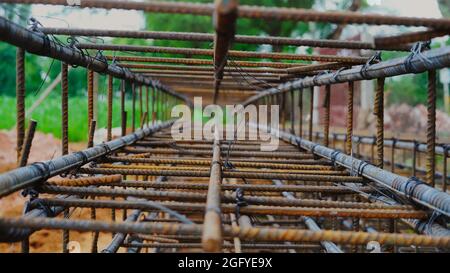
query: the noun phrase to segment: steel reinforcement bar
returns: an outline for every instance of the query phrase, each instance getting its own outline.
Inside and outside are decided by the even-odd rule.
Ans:
[[[250,239],[256,241],[270,241],[313,242],[328,241],[340,244],[348,244],[353,245],[366,244],[372,241],[376,241],[382,244],[390,245],[407,246],[413,245],[420,246],[430,246],[447,248],[450,247],[450,237],[436,237],[421,235],[404,234],[376,233],[341,231],[313,231],[297,229],[255,228],[252,227],[244,228],[223,225],[223,234],[226,236],[238,237],[241,239]],[[147,234],[151,235],[155,233],[173,235],[194,235],[201,236],[203,228],[202,225],[190,224],[150,223],[110,223],[101,221],[81,220],[73,220],[49,218],[0,218],[0,241],[10,228],[36,229],[66,229],[82,231],[89,231],[142,234]]]
[[[370,43],[354,41],[339,40],[309,39],[282,37],[240,35],[235,35],[234,43],[257,44],[267,44],[281,46],[281,45],[298,46],[303,46],[327,48],[358,49],[383,50],[389,50],[410,51],[410,45],[401,46],[388,44],[384,46],[384,40],[391,37],[380,37],[377,39],[378,43]],[[147,39],[173,40],[210,42],[214,42],[214,34],[206,33],[178,32],[152,31],[137,31],[115,30],[68,28],[53,28],[45,27],[40,29],[44,34],[76,36],[101,37],[119,37],[124,38]],[[440,31],[435,36],[445,32]],[[433,35],[429,34],[428,37]]]

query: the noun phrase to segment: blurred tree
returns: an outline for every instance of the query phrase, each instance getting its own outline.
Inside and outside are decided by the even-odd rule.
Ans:
[[[449,16],[450,18],[450,0],[438,0],[439,6],[443,16],[448,18]]]

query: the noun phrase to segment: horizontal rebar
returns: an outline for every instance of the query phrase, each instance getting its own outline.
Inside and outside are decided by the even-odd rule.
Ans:
[[[330,208],[308,207],[291,207],[275,206],[249,205],[244,207],[240,208],[240,212],[244,215],[275,215],[298,216],[321,217],[355,217],[373,219],[377,218],[386,219],[410,218],[419,219],[425,219],[429,216],[425,212],[414,210],[395,210],[373,209]],[[41,201],[50,206],[78,207],[95,208],[133,209],[139,209],[145,211],[157,211],[158,209],[144,201],[126,201],[93,200],[77,199],[68,200],[54,199],[42,199]],[[162,203],[166,208],[180,212],[197,212],[201,213],[205,212],[205,204],[173,202]],[[233,213],[235,210],[235,205],[225,204],[221,204],[221,211],[224,213]]]
[[[379,43],[374,44],[370,43],[354,41],[340,40],[310,39],[283,37],[237,35],[233,38],[235,43],[255,44],[265,44],[281,46],[284,45],[329,48],[356,49],[389,50],[394,50],[409,51],[410,46],[398,46],[398,44],[391,44],[385,45],[384,37],[378,39]],[[178,32],[152,31],[136,31],[114,30],[90,29],[68,28],[53,28],[45,27],[39,29],[46,34],[77,36],[110,37],[120,37],[125,38],[148,39],[172,40],[189,41],[193,41],[214,42],[214,34],[206,33]]]
[[[424,246],[430,246],[447,248],[450,247],[450,237],[434,237],[421,235],[403,234],[375,233],[340,231],[313,231],[294,229],[254,228],[242,228],[223,225],[223,235],[237,237],[243,239],[252,239],[256,241],[273,241],[312,242],[329,241],[340,244],[349,244],[353,245],[366,244],[372,241],[376,241],[384,245],[411,246],[409,245]],[[40,218],[0,218],[0,239],[4,240],[3,234],[7,233],[10,228],[49,229],[66,229],[82,231],[91,231],[123,233],[152,234],[156,233],[160,234],[183,235],[201,235],[202,231],[202,225],[197,225],[158,223],[111,223],[99,221],[58,219]]]
[[[47,185],[39,187],[39,192],[55,194],[67,194],[81,196],[97,196],[120,197],[126,197],[130,196],[142,198],[148,198],[152,200],[178,200],[199,201],[201,202],[206,200],[206,195],[203,193],[197,193],[174,191],[134,190],[136,189],[117,189],[95,188],[78,187],[50,186]],[[246,195],[243,199],[250,204],[259,205],[288,206],[318,207],[331,208],[373,209],[400,210],[410,210],[415,209],[411,206],[398,205],[392,206],[379,204],[335,201],[296,199],[288,199],[281,197],[265,197]],[[235,202],[235,195],[223,194],[221,198],[222,202],[231,203]],[[126,183],[120,186],[127,187],[132,183]],[[151,188],[151,185],[145,185],[145,188]]]
[[[348,64],[362,64],[369,60],[365,57],[338,56],[332,55],[306,55],[300,54],[278,53],[253,52],[247,51],[236,51],[230,50],[228,54],[230,57],[243,58],[256,58],[263,59],[286,60],[318,61],[323,62],[342,62]],[[109,50],[116,51],[144,52],[151,53],[160,53],[181,54],[192,55],[213,56],[215,51],[208,49],[187,48],[171,47],[145,46],[123,45],[80,43],[76,45],[81,49]]]
[[[280,186],[257,184],[225,184],[220,187],[224,190],[236,190],[238,187],[247,192],[281,192],[285,191],[294,192],[303,192],[310,193],[317,192],[338,194],[357,193],[349,188],[334,186],[321,186],[303,185],[299,186],[291,185]],[[111,184],[111,186],[137,187],[163,189],[177,189],[200,190],[207,190],[207,184],[201,183],[195,183],[189,182],[185,183],[181,182],[171,182],[159,183],[151,182],[129,181],[125,181],[118,184]],[[363,192],[372,192],[376,189],[369,187],[358,187],[357,190]]]
[[[319,181],[355,183],[361,183],[364,181],[362,177],[346,176],[339,176],[300,174],[269,173],[242,172],[224,171],[223,174],[223,178],[234,178],[257,179],[279,179],[286,180],[309,181]],[[105,174],[109,175],[113,174],[132,175],[148,175],[190,177],[210,177],[210,171],[200,171],[178,170],[167,170],[161,169],[157,170],[145,169],[109,168],[81,168],[78,172],[88,174]]]
[[[111,156],[104,159],[106,161],[114,162],[135,163],[160,164],[172,164],[189,165],[193,165],[210,166],[211,162],[210,160],[204,160],[196,159],[192,160],[181,158],[183,159],[157,158],[135,158],[123,157]],[[238,161],[230,160],[229,162],[236,167],[248,167],[259,168],[282,169],[305,170],[330,170],[334,168],[331,166],[315,164],[317,165],[309,165],[305,162],[307,164],[290,164],[270,163],[256,162]]]

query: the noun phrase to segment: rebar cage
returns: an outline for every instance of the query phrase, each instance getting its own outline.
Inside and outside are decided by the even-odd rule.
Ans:
[[[356,12],[323,12],[290,8],[262,7],[239,5],[237,0],[226,1],[218,0],[211,4],[152,1],[143,2],[103,0],[82,0],[79,8],[123,9],[159,13],[188,14],[213,17],[215,33],[98,30],[92,29],[46,28],[35,22],[27,29],[0,16],[0,40],[17,47],[17,156],[18,168],[0,175],[0,198],[20,191],[30,199],[24,206],[23,216],[15,218],[0,217],[0,242],[11,243],[21,242],[23,252],[30,252],[30,236],[42,229],[61,231],[61,252],[70,252],[70,241],[77,241],[78,232],[93,232],[85,251],[111,253],[120,251],[135,252],[294,252],[447,252],[450,247],[448,220],[450,213],[450,197],[447,192],[447,162],[449,145],[436,142],[436,71],[450,66],[450,46],[430,49],[428,40],[450,34],[450,20],[364,14]],[[261,141],[221,140],[174,140],[169,131],[174,121],[170,114],[172,107],[179,104],[194,106],[188,93],[202,89],[213,102],[226,101],[237,95],[243,105],[280,105],[280,130],[249,123],[280,138],[281,143],[275,152],[260,151]],[[45,56],[61,62],[62,156],[48,161],[28,164],[28,157],[37,123],[31,120],[25,129],[25,92],[26,88],[25,53]],[[427,31],[412,32],[390,37],[378,37],[372,42],[235,35],[237,18],[282,20],[344,24],[427,26]],[[426,141],[384,138],[384,87],[386,78],[411,73],[428,73],[428,120]],[[87,149],[69,154],[68,131],[74,129],[68,125],[68,66],[85,67],[87,72],[89,140]],[[355,82],[376,80],[374,112],[376,125],[376,136],[353,135]],[[305,46],[311,47],[379,51],[371,57],[253,52],[232,50],[233,43]],[[213,42],[214,48],[210,49],[79,43],[78,36]],[[107,137],[105,142],[94,146],[94,73],[107,74]],[[330,132],[331,94],[334,84],[348,84],[346,133]],[[324,86],[322,127],[313,124],[315,87]],[[68,5],[66,0],[11,0],[0,3]],[[411,51],[407,57],[381,61],[380,51]],[[112,139],[112,115],[120,115],[122,136]],[[395,158],[396,151],[410,151],[413,155],[412,166]],[[115,89],[120,90],[121,113],[113,113],[113,102]],[[126,84],[131,85],[132,109],[125,109]],[[72,36],[72,42],[65,44],[54,38],[58,35]],[[184,58],[157,57],[159,53],[178,54]],[[437,172],[436,157],[443,157],[443,169]],[[130,52],[154,53],[150,56],[135,57]],[[84,208],[91,210],[89,215],[73,213]],[[106,52],[121,52],[120,56],[104,54]],[[132,115],[132,124],[127,124],[127,115]],[[386,159],[384,151],[390,149],[390,158]],[[425,166],[420,166],[420,158],[425,157]],[[114,79],[120,79],[120,86],[114,86]],[[191,56],[210,56],[207,60]],[[370,249],[376,243],[380,249]]]

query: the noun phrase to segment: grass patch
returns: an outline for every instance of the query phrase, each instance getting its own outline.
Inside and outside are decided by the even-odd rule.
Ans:
[[[44,133],[49,133],[61,139],[61,97],[57,94],[51,94],[31,115],[31,117],[26,117],[27,121],[31,118],[38,122],[37,130]],[[87,97],[79,97],[69,97],[69,140],[72,142],[87,141],[88,132]],[[16,98],[8,96],[0,96],[0,129],[10,130],[15,126],[16,120]],[[98,112],[97,129],[106,128],[107,122],[107,105],[106,96],[99,94],[98,105]],[[113,117],[112,121],[113,127],[121,127],[120,102],[119,94],[113,98]],[[132,101],[128,99],[125,104],[125,108],[128,113],[127,118],[127,126],[131,127],[132,116],[131,118]],[[30,95],[26,97],[26,107],[29,108],[38,97]],[[140,123],[139,116],[139,102],[137,99],[136,104],[136,126],[138,127]],[[144,101],[144,110],[145,108],[145,99]],[[151,110],[151,101],[150,103],[150,112]]]

